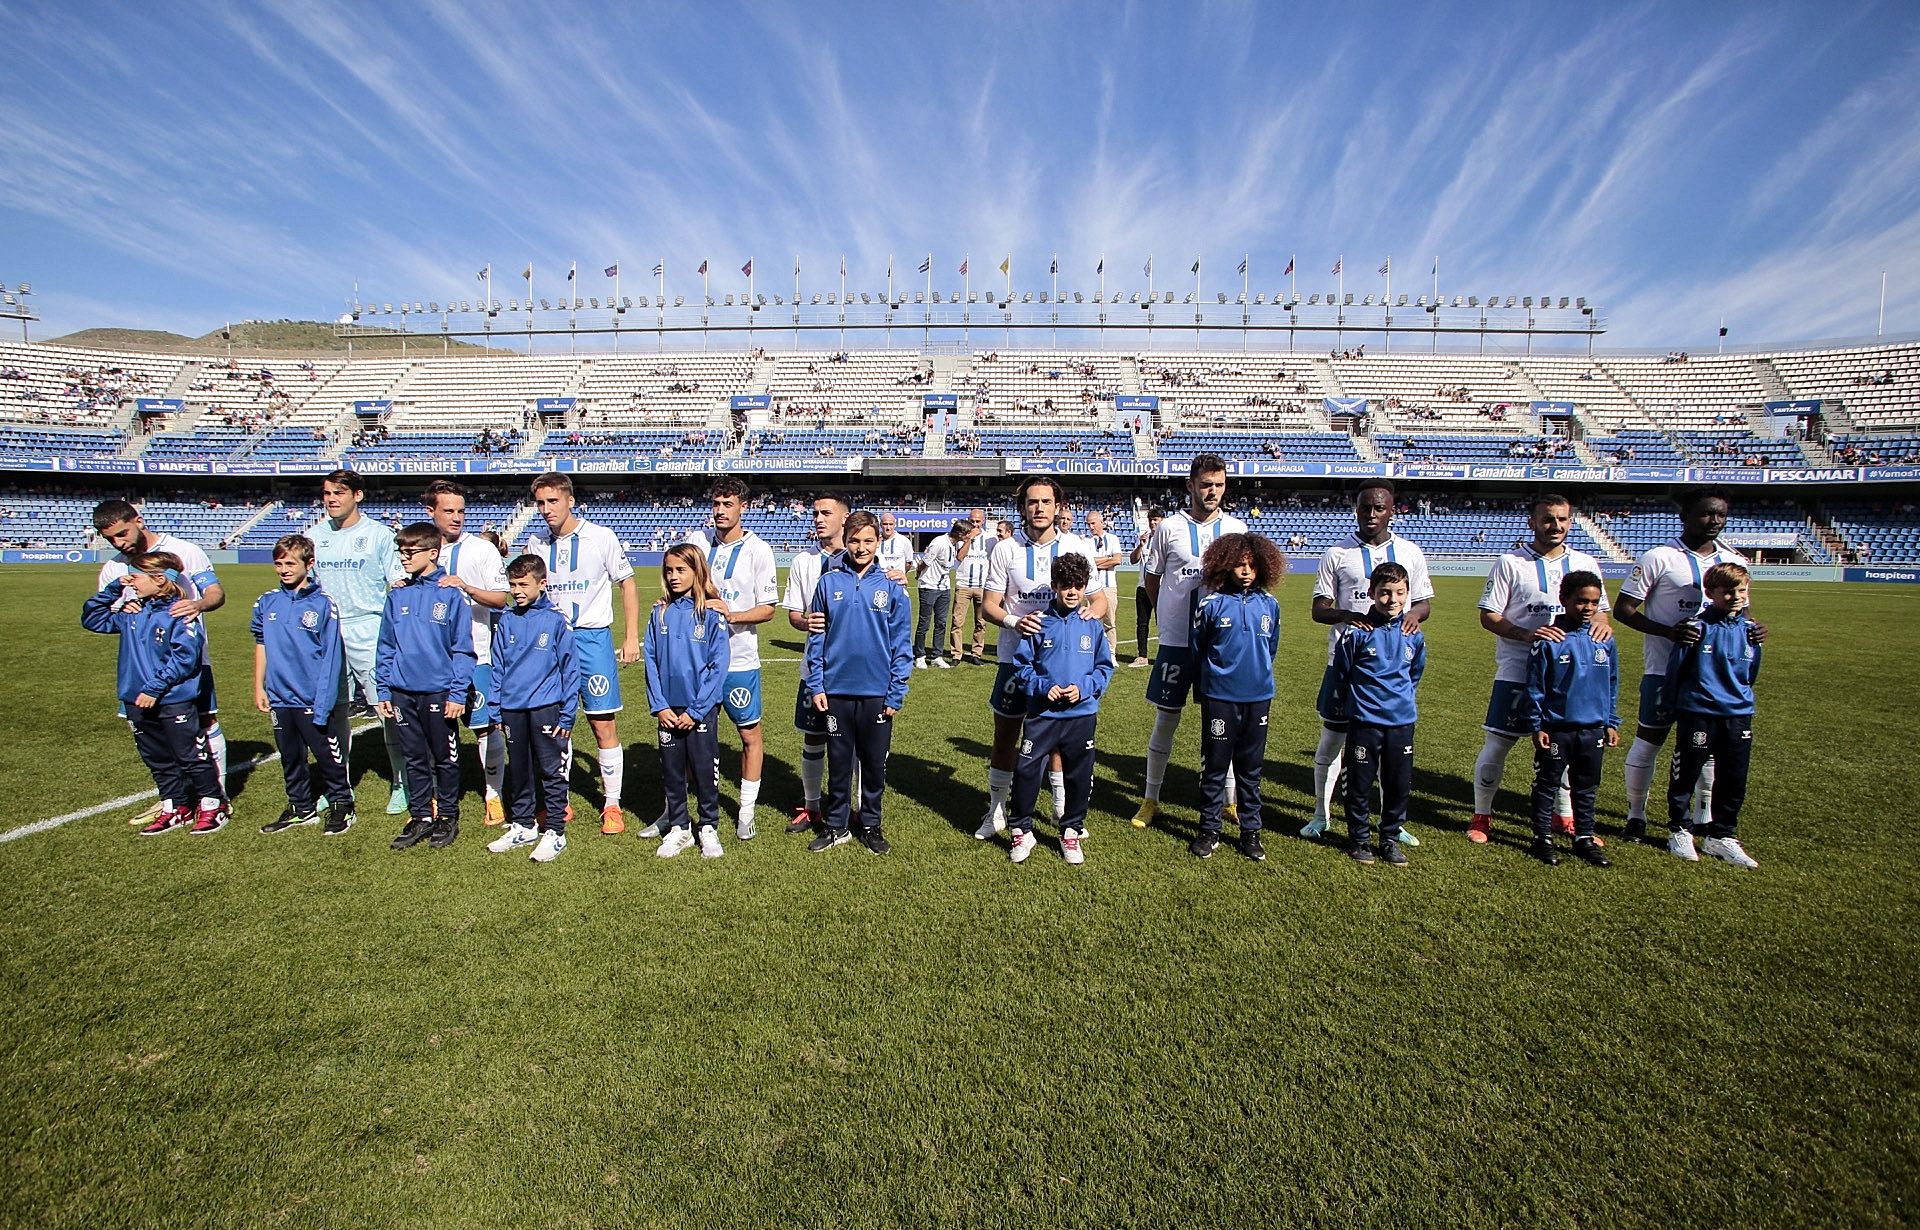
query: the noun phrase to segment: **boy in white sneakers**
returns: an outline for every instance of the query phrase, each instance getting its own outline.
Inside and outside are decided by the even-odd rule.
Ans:
[[[505,570],[511,600],[492,633],[495,700],[506,745],[505,788],[508,828],[486,848],[496,854],[532,846],[531,861],[550,862],[566,849],[572,729],[577,718],[581,669],[572,625],[545,595],[546,569],[540,556],[528,553],[513,560]]]

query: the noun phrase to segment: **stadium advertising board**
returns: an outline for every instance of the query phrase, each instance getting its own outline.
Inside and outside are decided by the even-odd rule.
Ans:
[[[352,404],[353,414],[359,418],[377,418],[383,416],[392,409],[393,403],[389,398],[378,400],[355,400]]]
[[[1792,549],[1797,545],[1799,535],[1790,532],[1736,531],[1728,531],[1722,534],[1722,540],[1737,550],[1757,549]]]
[[[1770,471],[1763,467],[1746,467],[1735,469],[1703,469],[1691,471],[1698,481],[1723,485],[1758,484],[1767,482]]]
[[[12,564],[51,563],[82,563],[91,564],[99,562],[100,552],[74,549],[65,550],[55,549],[7,549],[0,552],[0,563]]]
[[[1157,395],[1117,395],[1115,399],[1115,409],[1120,412],[1133,411],[1154,411],[1159,409],[1160,399]]]
[[[1764,470],[1764,481],[1768,483],[1819,483],[1860,481],[1860,470],[1855,467],[1826,467],[1828,468]]]
[[[1920,480],[1920,466],[1874,466],[1866,467],[1860,471],[1862,480],[1869,482],[1896,481],[1911,481]]]
[[[1230,472],[1239,477],[1257,478],[1264,477],[1372,477],[1385,476],[1390,470],[1385,463],[1352,462],[1317,463],[1251,459],[1228,463]],[[1185,467],[1170,464],[1170,473],[1184,473]]]
[[[1549,415],[1572,415],[1575,410],[1575,403],[1567,400],[1532,400],[1529,405],[1534,414]]]
[[[541,415],[563,415],[573,410],[577,401],[574,396],[539,397],[535,399],[535,411]]]
[[[1822,399],[1795,399],[1791,400],[1771,401],[1764,402],[1764,408],[1769,417],[1796,417],[1816,415],[1821,411],[1823,403]]]
[[[952,410],[957,410],[958,404],[957,394],[945,393],[925,393],[923,397],[923,408],[929,411]]]
[[[1844,580],[1849,581],[1907,584],[1920,584],[1920,568],[1910,567],[1861,566],[1844,568],[1843,573]]]
[[[730,408],[737,410],[766,409],[770,407],[770,394],[746,394],[744,395],[733,395],[730,399]]]
[[[141,415],[160,415],[180,413],[186,408],[183,399],[167,398],[137,398],[136,403],[137,413]]]

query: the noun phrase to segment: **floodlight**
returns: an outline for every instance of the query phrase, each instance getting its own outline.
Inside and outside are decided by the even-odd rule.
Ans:
[[[1033,300],[1033,293],[1029,291],[1027,292],[1023,292],[1021,302],[1026,303],[1031,303]]]
[[[30,284],[23,282],[18,285],[17,290],[17,294],[25,295],[33,293]]]
[[[1369,307],[1374,305],[1374,296],[1370,293],[1366,294],[1362,302],[1362,306],[1367,306]]]
[[[1253,302],[1257,305],[1264,305],[1266,301],[1266,297],[1264,292],[1259,292],[1255,294]],[[1244,294],[1240,297],[1244,302]]]
[[[539,302],[541,310],[552,310],[551,302],[547,297],[542,297]],[[531,303],[528,308],[531,310]]]
[[[827,292],[826,301],[829,305],[835,305],[838,303],[835,292]]]
[[[969,304],[973,304],[978,302],[978,293],[969,291],[967,293],[966,302]]]
[[[1580,297],[1575,300],[1575,305],[1584,310],[1588,305],[1588,300],[1584,297]]]
[[[597,297],[591,297],[588,302],[591,308],[599,309],[599,301]],[[610,299],[609,306],[613,306]]]
[[[391,314],[393,310],[392,305],[389,303],[383,305],[383,311],[388,314]]]
[[[638,304],[641,308],[647,308],[649,305],[648,297],[644,295],[639,297]],[[664,309],[665,304],[663,299],[661,305]],[[631,306],[630,302],[625,306]]]
[[[1248,295],[1244,291],[1237,294],[1235,301],[1237,304],[1244,305],[1248,302]]]
[[[913,302],[917,304],[926,302],[925,292],[919,291],[913,292]]]
[[[1560,296],[1558,300],[1558,308],[1565,309],[1569,307],[1569,300],[1567,296]]]
[[[1523,297],[1522,305],[1529,310],[1533,307],[1534,301],[1532,296],[1528,295]]]
[[[1082,292],[1075,291],[1074,294],[1074,301],[1076,304],[1083,303],[1084,301]]]
[[[1344,300],[1342,306],[1351,306],[1354,302],[1353,294],[1349,293],[1344,295]]]
[[[1319,302],[1320,297],[1318,293],[1314,293],[1310,295],[1308,302],[1309,306],[1317,306]]]
[[[415,301],[413,306],[414,312],[419,312],[423,310],[422,305],[419,301]]]
[[[1174,302],[1174,293],[1169,291],[1170,292],[1164,292],[1162,302],[1166,304],[1170,304]]]
[[[860,292],[860,300],[863,305],[868,304],[871,302],[869,294],[866,292]]]
[[[634,302],[632,298],[623,296],[621,300],[621,306],[623,310],[634,306]],[[646,306],[646,301],[645,296],[641,296],[641,306]]]
[[[1395,306],[1403,307],[1408,305],[1408,296],[1403,293],[1398,296]]]
[[[1515,300],[1515,296],[1509,295],[1506,300],[1505,306],[1510,309],[1516,306]]]
[[[428,305],[428,310],[433,313],[439,313],[441,310],[440,305],[436,302],[430,301]],[[451,310],[451,305],[449,305],[449,310]]]
[[[674,297],[672,306],[676,308],[682,307],[685,305],[684,296],[676,295]]]
[[[1103,296],[1101,292],[1096,292],[1093,298],[1092,302],[1096,304],[1100,304],[1104,302]],[[1077,293],[1076,297],[1077,301],[1079,297]]]
[[[1184,298],[1183,302],[1186,304],[1192,304],[1195,302],[1193,293],[1187,293]]]
[[[1476,308],[1480,306],[1480,302],[1478,296],[1470,295],[1468,298],[1468,306],[1471,307]]]
[[[1462,297],[1456,294],[1452,300],[1451,306],[1454,308],[1459,308],[1463,306],[1463,302]]]
[[[724,306],[734,306],[734,294],[729,293],[724,296]]]

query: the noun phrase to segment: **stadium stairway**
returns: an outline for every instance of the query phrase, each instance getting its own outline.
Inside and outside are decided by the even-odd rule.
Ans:
[[[1605,363],[1594,363],[1594,369],[1645,421],[1647,429],[1657,430],[1667,435],[1666,430],[1649,414],[1645,408],[1610,371]],[[1601,433],[1610,436],[1618,433],[1612,431]]]
[[[1824,546],[1833,560],[1842,561],[1858,558],[1856,548],[1826,516],[1824,510],[1810,503],[1805,506],[1808,516],[1809,529]]]
[[[522,446],[515,455],[516,460],[530,460],[536,458],[540,455],[542,445],[548,434],[548,429],[541,420],[535,419],[535,426],[526,431]]]
[[[1584,441],[1577,437],[1570,437],[1569,441],[1575,454],[1584,465],[1597,466],[1601,464],[1596,456]]]
[[[1792,396],[1784,382],[1769,360],[1759,356],[1752,361],[1753,372],[1767,399],[1776,401],[1791,400]]]
[[[1606,549],[1612,562],[1630,563],[1635,558],[1622,545],[1593,518],[1584,511],[1575,511],[1575,522],[1590,535],[1592,539]]]
[[[1377,463],[1383,460],[1378,448],[1369,436],[1357,433],[1350,436],[1351,441],[1356,452],[1362,459]]]
[[[1139,395],[1143,392],[1137,356],[1122,355],[1119,364],[1119,386],[1117,391],[1124,395]]]
[[[1328,395],[1340,397],[1347,395],[1330,360],[1317,356],[1313,361],[1313,367]]]
[[[536,506],[529,502],[517,507],[513,517],[507,524],[502,532],[502,537],[509,545],[508,554],[510,558],[517,553],[516,547],[524,541],[528,526],[537,512]]]
[[[1539,400],[1548,400],[1541,389],[1533,380],[1523,364],[1517,363],[1513,365],[1513,378],[1530,401]]]
[[[227,536],[229,542],[238,543],[241,539],[271,513],[277,513],[281,507],[280,501],[265,501],[254,515],[232,529]]]
[[[922,440],[921,457],[926,458],[945,458],[945,433],[937,429],[930,429],[925,434]]]

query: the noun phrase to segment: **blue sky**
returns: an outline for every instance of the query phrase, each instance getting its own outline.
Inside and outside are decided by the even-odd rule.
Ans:
[[[1871,335],[1882,268],[1889,270],[1888,333],[1920,331],[1920,8],[1909,4],[1754,6],[1013,4],[563,5],[508,3],[42,4],[0,0],[0,280],[33,282],[44,336],[97,324],[202,332],[229,318],[331,318],[358,282],[369,299],[475,294],[474,272],[491,261],[502,299],[531,260],[548,288],[577,260],[585,293],[605,293],[600,268],[621,261],[631,295],[664,256],[672,290],[693,290],[692,267],[709,258],[719,292],[749,254],[784,289],[796,254],[820,291],[846,255],[855,289],[880,287],[889,252],[903,276],[930,250],[946,285],[964,254],[980,276],[1011,252],[1019,286],[1042,290],[1051,257],[1087,291],[1102,252],[1115,289],[1130,285],[1149,252],[1163,275],[1203,255],[1207,292],[1238,289],[1238,259],[1250,252],[1257,289],[1282,287],[1281,268],[1297,252],[1303,291],[1333,288],[1327,269],[1344,253],[1350,291],[1380,289],[1373,271],[1391,254],[1399,290],[1426,289],[1437,257],[1443,292],[1583,294],[1605,306],[1615,345],[1708,347],[1724,312],[1736,343]]]

